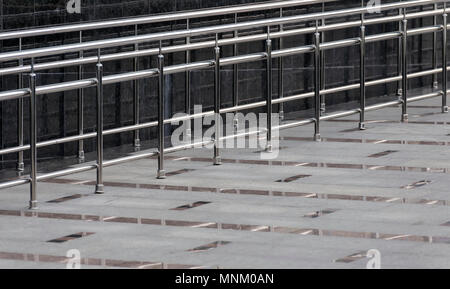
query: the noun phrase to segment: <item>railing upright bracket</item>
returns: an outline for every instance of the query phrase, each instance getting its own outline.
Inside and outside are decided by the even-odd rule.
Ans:
[[[360,47],[360,115],[359,130],[366,130],[365,123],[366,98],[366,76],[365,72],[366,66],[365,58],[366,50],[366,30],[364,22],[364,14],[362,14],[361,19],[360,36],[361,40]]]
[[[222,125],[221,120],[220,110],[221,104],[221,81],[220,72],[221,74],[220,65],[220,55],[221,51],[220,47],[218,43],[218,34],[216,34],[216,43],[214,51],[215,58],[214,65],[214,102],[215,124],[214,147],[214,157],[213,161],[214,165],[221,165],[222,163],[220,152],[220,144],[221,146],[220,140],[222,136],[221,125]]]
[[[280,56],[278,64],[278,98],[282,99],[284,96],[284,58]],[[284,103],[280,103],[279,106],[279,115],[280,121],[283,121],[285,118]],[[283,39],[283,37],[279,37],[279,45],[278,49],[281,50],[284,48]],[[284,31],[283,25],[279,25],[279,31],[282,32]],[[283,10],[281,7],[280,12],[280,17],[283,17]]]
[[[18,99],[17,108],[18,111],[17,122],[18,146],[23,146],[24,144],[24,123],[23,125],[24,119],[24,102],[23,98],[19,98],[21,99]],[[24,153],[25,152],[21,151],[18,153],[17,170],[18,172],[22,172],[25,170],[24,157]],[[17,85],[18,89],[22,89],[23,87],[23,75],[24,74],[20,73],[18,74]],[[19,50],[22,50],[22,38],[19,38]],[[23,59],[18,60],[19,66],[23,66]]]
[[[314,83],[315,93],[314,100],[315,106],[314,104],[315,116],[315,124],[314,141],[321,141],[320,129],[321,107],[321,92],[320,94],[321,86],[321,55],[320,51],[321,35],[318,29],[318,23],[316,26],[316,31],[314,35],[314,44],[315,48],[314,55]]]
[[[272,122],[273,104],[272,91],[273,93],[272,84],[272,77],[273,73],[272,68],[272,40],[270,34],[270,26],[268,26],[267,29],[266,51],[267,55],[266,64],[266,90],[267,88],[266,94],[267,108],[266,106],[267,118],[267,137],[266,152],[272,152]]]
[[[140,95],[139,86],[140,82],[137,78],[133,83],[133,94],[134,100],[133,98],[134,106],[134,124],[136,125],[140,124]],[[136,130],[135,132],[134,130],[134,143],[133,143],[135,148],[138,149],[141,147],[140,130]],[[139,58],[134,56],[133,61],[133,67],[135,72],[139,71]],[[138,36],[138,25],[135,25],[135,36]],[[135,44],[134,49],[135,51],[139,51],[139,44]]]
[[[98,62],[96,66],[97,92],[97,175],[95,193],[98,194],[104,194],[103,173],[103,152],[104,148],[103,127],[103,97],[104,99],[103,90],[103,78],[104,70],[103,65],[100,61],[101,54],[101,50],[98,48]]]
[[[83,135],[84,133],[84,90],[81,88],[77,90],[78,96],[78,131],[79,135]],[[79,140],[78,143],[78,158],[81,163],[85,160],[84,141],[85,140]],[[82,80],[83,78],[83,65],[79,65],[78,68],[78,80]],[[79,33],[79,42],[82,43],[83,41],[83,33],[81,30]],[[78,55],[80,59],[82,59],[84,54],[81,50]]]
[[[448,16],[445,12],[443,15],[443,35],[442,39],[443,43],[442,56],[442,61],[443,65],[442,72],[442,111],[443,113],[447,113],[449,112],[449,108],[447,104],[447,94],[448,96],[447,90],[448,88],[447,83],[448,79],[447,62],[447,54],[448,38],[447,34],[448,30],[447,26],[448,22]],[[446,8],[446,6],[444,3],[444,8]]]
[[[164,121],[164,113],[165,109],[164,98],[165,89],[164,72],[164,56],[162,50],[162,41],[160,41],[159,49],[158,62],[158,72],[159,70],[158,79],[158,164],[157,179],[166,179],[166,173],[164,169],[164,156],[165,144]]]
[[[404,19],[402,21],[402,113],[401,122],[408,122],[408,99],[407,95],[408,87],[408,74],[407,51],[408,29],[407,30],[408,25],[408,21],[406,18],[406,9],[403,10],[404,15]]]
[[[37,109],[36,84],[37,75],[34,71],[34,58],[31,61],[31,72],[29,77],[30,93],[30,158],[31,162],[30,183],[30,196],[29,209],[34,210],[38,209],[37,194],[37,122]]]

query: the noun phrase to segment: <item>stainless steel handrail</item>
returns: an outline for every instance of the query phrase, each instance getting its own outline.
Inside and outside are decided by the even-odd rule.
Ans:
[[[222,33],[239,30],[265,27],[268,26],[275,26],[301,22],[316,21],[322,19],[368,13],[370,12],[369,8],[355,8],[350,9],[302,15],[274,18],[267,20],[258,20],[232,24],[228,24],[216,26],[157,33],[113,39],[109,39],[82,43],[24,50],[17,52],[0,53],[0,61],[7,61],[31,58],[83,51],[88,50],[120,46],[133,45],[139,43],[151,42],[213,34]],[[413,7],[419,5],[427,5],[447,1],[441,0],[414,0],[397,3],[380,5],[380,10],[382,11]]]
[[[442,95],[442,112],[448,112],[446,98],[448,93],[446,84],[448,67],[445,60],[442,67],[413,73],[407,72],[407,37],[427,33],[443,33],[443,47],[447,47],[447,30],[448,30],[446,1],[416,0],[381,5],[380,11],[397,10],[403,12],[398,15],[367,19],[363,18],[368,11],[366,7],[341,10],[303,15],[285,16],[281,13],[281,17],[200,28],[182,30],[87,42],[82,42],[81,31],[105,28],[109,24],[115,27],[167,21],[181,19],[199,18],[214,15],[234,14],[262,9],[271,9],[298,6],[307,3],[317,3],[323,1],[282,1],[278,2],[201,11],[197,14],[193,12],[63,26],[55,28],[57,33],[80,31],[80,43],[5,53],[0,53],[0,61],[32,59],[32,65],[0,69],[0,75],[30,73],[30,88],[0,92],[0,101],[19,99],[30,97],[32,101],[30,107],[31,123],[30,128],[31,144],[0,150],[0,155],[31,150],[32,162],[30,178],[0,184],[0,189],[27,183],[31,184],[30,208],[35,209],[37,205],[37,181],[95,169],[97,170],[96,193],[103,193],[103,168],[124,162],[158,155],[158,177],[164,178],[164,153],[191,148],[196,145],[191,144],[173,148],[165,148],[163,126],[174,121],[194,119],[221,113],[235,112],[264,106],[269,113],[274,105],[286,103],[295,100],[313,97],[315,105],[314,118],[273,127],[269,118],[267,129],[268,150],[271,149],[271,133],[273,129],[282,129],[315,123],[315,139],[320,141],[320,121],[356,114],[360,115],[359,129],[364,129],[365,112],[395,105],[402,105],[402,119],[407,121],[407,103]],[[272,59],[314,52],[315,66],[315,87],[313,92],[273,99],[271,85],[267,86],[266,100],[243,105],[235,101],[232,108],[220,109],[220,70],[222,66],[257,61],[267,61],[266,75],[268,81],[272,79]],[[97,129],[95,133],[83,134],[37,143],[36,128],[36,98],[41,95],[72,90],[82,90],[89,87],[97,87]],[[107,130],[103,131],[103,86],[124,81],[135,81],[158,76],[158,121],[143,123],[136,121],[134,125]],[[214,111],[191,114],[189,110],[185,117],[165,119],[163,113],[164,75],[182,73],[211,67],[215,68],[215,102]],[[97,137],[97,163],[53,173],[37,176],[37,162],[36,153],[38,148],[57,144],[83,140]],[[325,89],[322,82],[322,60],[320,52],[330,49],[359,45],[361,50],[361,83]],[[158,127],[158,151],[103,162],[103,136],[130,131],[136,131],[150,127]],[[402,70],[397,76],[369,81],[365,81],[365,51],[367,43],[389,39],[401,39],[402,49],[400,55]],[[65,66],[81,66],[90,63],[97,63],[97,76],[93,78],[41,86],[36,86],[36,71]],[[338,92],[351,90],[360,88],[361,104],[360,108],[321,116],[321,97]],[[158,67],[140,71],[135,64],[135,71],[107,76],[103,76],[102,62],[123,59],[141,57],[151,55],[158,55]],[[365,106],[365,89],[372,86],[400,81],[402,85],[402,96],[400,100],[369,106]],[[414,97],[407,97],[407,79],[442,73],[443,90]],[[216,59],[191,63],[187,53],[186,64],[168,66],[164,66],[164,54],[213,47]],[[233,45],[266,39],[266,50],[259,53],[220,58],[220,47],[224,45]],[[316,27],[284,29],[273,33],[270,28],[284,25],[360,14],[361,20],[332,24],[315,25]],[[297,47],[272,49],[272,40],[301,34],[314,34],[314,44]],[[34,58],[73,52],[81,53],[91,49],[98,49],[97,57],[81,57],[65,61],[34,64]],[[360,26],[360,37],[329,42],[322,42],[321,32]],[[365,26],[398,21],[402,22],[401,31],[366,36]],[[413,18],[442,16],[443,24],[411,29],[407,29],[408,20]],[[27,37],[32,34],[43,35],[50,32],[48,28],[23,31],[0,33],[0,40]],[[134,44],[134,51],[105,55],[101,55],[101,48],[122,46]],[[239,29],[265,28],[267,33],[239,36]],[[405,8],[428,5],[434,4],[434,10],[421,12],[407,13]],[[215,41],[189,42],[191,36],[215,34]],[[220,164],[220,151],[217,145],[221,140],[217,139],[200,144],[215,144],[214,155],[214,164]],[[186,44],[163,47],[163,40],[173,39],[186,38]],[[159,48],[139,50],[138,43],[159,41]],[[218,34],[223,32],[233,32],[235,37],[227,39],[219,39]],[[447,59],[446,49],[442,50],[443,59]],[[440,9],[438,4],[443,2],[444,6]],[[435,54],[437,46],[434,42]],[[135,94],[135,101],[139,99]]]
[[[162,14],[153,16],[137,17],[126,19],[122,19],[67,25],[56,26],[32,29],[4,32],[0,33],[0,40],[4,40],[58,34],[82,31],[105,29],[117,27],[131,26],[158,23],[178,21],[183,20],[204,18],[208,17],[228,15],[277,9],[303,6],[325,2],[334,2],[339,0],[291,0],[287,1],[280,1],[265,3],[238,5],[230,7],[219,8],[199,10],[184,12]]]

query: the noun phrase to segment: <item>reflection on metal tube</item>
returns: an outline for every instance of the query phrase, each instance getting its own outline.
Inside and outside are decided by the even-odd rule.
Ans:
[[[24,145],[24,124],[23,126],[24,118],[24,102],[23,98],[20,98],[19,100],[18,98],[17,111],[18,109],[17,122],[18,145],[19,147]],[[17,168],[18,172],[23,172],[25,168],[24,159],[24,155],[23,151],[19,151],[18,155]],[[19,72],[18,76],[17,85],[18,89],[22,89],[23,87],[23,74]],[[20,37],[19,42],[19,50],[22,50],[22,40]],[[19,60],[19,66],[23,66],[23,60]]]
[[[364,25],[364,19],[363,15],[361,20],[362,24],[360,28],[361,39],[360,48],[360,118],[359,129],[361,130],[365,130],[365,118],[366,96],[366,85],[365,81],[366,75],[365,73],[366,65],[365,59],[366,47],[365,37],[366,33],[366,29]]]
[[[266,98],[267,128],[267,137],[266,152],[272,152],[272,115],[273,111],[272,94],[273,91],[272,86],[272,42],[270,34],[270,26],[268,26],[267,29],[266,51],[267,55],[266,64]]]
[[[158,164],[157,179],[165,179],[166,177],[164,166],[164,156],[165,142],[164,137],[165,139],[164,128],[164,107],[165,109],[164,96],[165,85],[164,76],[165,78],[164,69],[164,56],[161,50],[162,44],[160,41],[160,53],[158,56],[158,69],[159,73],[158,86]]]
[[[449,109],[447,103],[447,84],[448,76],[447,78],[448,73],[447,68],[447,46],[448,44],[447,37],[448,27],[447,29],[448,16],[447,14],[443,14],[443,36],[442,43],[443,41],[442,56],[442,61],[443,65],[442,72],[442,85],[443,87],[442,92],[443,90],[442,97],[442,112],[444,113],[448,113]],[[446,7],[446,5],[444,2],[444,7]]]
[[[408,86],[407,71],[408,66],[407,59],[407,46],[408,32],[407,28],[408,24],[408,19],[407,21],[406,16],[402,22],[402,28],[403,26],[402,33],[403,31],[402,39],[402,115],[401,119],[403,123],[404,122],[408,121],[408,110],[407,112],[408,104],[407,93],[408,89],[407,84]],[[406,13],[405,11],[402,12]]]
[[[314,71],[314,85],[315,93],[314,100],[315,106],[314,104],[315,110],[315,124],[314,141],[321,141],[320,130],[321,105],[320,82],[320,60],[321,56],[319,46],[320,48],[320,33],[316,32],[314,36],[315,44],[314,63],[315,66]]]
[[[36,75],[33,69],[34,59],[32,59],[31,67],[32,67],[31,73],[29,77],[30,81],[30,137],[30,157],[31,161],[30,184],[30,197],[29,208],[33,210],[37,209],[37,160],[37,114],[37,107],[36,100],[37,102],[36,91]]]
[[[214,151],[214,155],[213,159],[214,165],[221,165],[222,163],[220,155],[220,139],[222,135],[221,126],[221,117],[220,113],[221,101],[221,81],[220,72],[221,74],[220,65],[220,56],[221,50],[218,44],[218,36],[216,33],[216,46],[214,50],[215,57],[214,80],[214,104],[215,122]]]
[[[96,67],[97,71],[96,73],[97,83],[97,175],[95,193],[98,194],[104,194],[103,173],[103,151],[104,147],[103,140],[103,83],[103,66],[100,61],[101,52],[99,48],[98,52],[99,60]]]

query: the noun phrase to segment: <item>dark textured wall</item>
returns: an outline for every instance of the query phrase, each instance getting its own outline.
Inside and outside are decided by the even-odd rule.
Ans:
[[[235,0],[208,1],[204,0],[141,0],[129,1],[107,0],[82,0],[83,6],[81,15],[69,14],[65,11],[66,0],[0,0],[1,10],[1,26],[3,30],[52,25],[67,23],[143,15],[263,1]],[[73,92],[41,96],[38,103],[38,130],[39,140],[43,140],[77,134],[77,92]],[[326,85],[330,87],[359,82],[359,46],[326,51]],[[133,82],[105,86],[105,127],[110,128],[133,124]],[[368,80],[395,75],[397,68],[397,41],[386,41],[367,45]],[[284,58],[286,95],[310,91],[313,86],[313,62],[310,54]],[[244,102],[263,99],[265,88],[265,67],[263,62],[239,65],[239,97]],[[192,72],[192,103],[207,106],[213,104],[213,72],[209,70]],[[409,38],[409,58],[411,71],[431,67],[431,35]],[[16,145],[16,101],[0,103],[1,133],[1,146],[6,147]],[[156,79],[140,80],[139,88],[141,99],[141,121],[155,120],[156,111]],[[185,83],[183,74],[166,77],[168,91],[166,97],[169,107],[168,115],[183,111]],[[78,42],[77,33],[27,38],[24,42],[24,49],[43,46]],[[76,67],[39,72],[38,85],[74,80],[77,76]],[[95,89],[85,89],[85,127],[87,132],[95,130]],[[123,29],[108,29],[84,33],[83,42],[101,38],[129,36],[135,32],[128,27]],[[224,68],[222,77],[223,105],[230,106],[232,97],[231,82],[233,76],[231,67]],[[141,26],[139,34],[185,28],[185,23],[178,22]],[[40,155],[72,155],[76,153],[76,144],[72,143],[40,150]],[[105,63],[105,74],[109,74],[132,71],[132,60]],[[329,105],[357,100],[358,90],[331,95],[326,101]],[[325,38],[329,41],[358,36],[358,28],[326,33]],[[113,146],[132,143],[132,133],[106,137],[106,146]],[[312,43],[311,35],[285,38],[286,48]],[[369,89],[368,93],[371,97],[395,93],[396,85],[392,84]],[[232,22],[232,17],[196,20],[192,25],[197,27]],[[327,4],[326,10],[340,9],[359,6],[362,2],[346,0]],[[239,45],[239,54],[263,51],[264,42]],[[292,112],[312,108],[311,99],[288,104],[286,110]],[[322,5],[310,5],[296,10],[286,10],[286,15],[322,11]],[[397,23],[368,27],[368,34],[397,30]],[[1,90],[16,89],[17,76],[1,77]],[[193,61],[213,58],[211,48],[193,52]],[[269,11],[264,13],[242,15],[240,21],[264,18],[278,13]],[[144,57],[139,60],[141,69],[156,67],[156,57]],[[168,57],[168,65],[185,62],[183,53],[177,53]],[[2,52],[17,49],[18,41],[4,41],[1,45]],[[412,87],[430,84],[431,79],[426,78],[410,83]],[[86,65],[84,77],[94,77],[94,65]],[[46,61],[73,58],[74,54],[47,58]],[[142,132],[143,139],[154,137],[154,131],[149,129]],[[222,56],[231,56],[231,47],[224,47]],[[126,51],[133,47],[123,47],[103,52]],[[86,151],[92,150],[94,141],[86,141]],[[277,71],[274,75],[274,95],[277,90]],[[27,137],[28,118],[26,112],[25,129]],[[425,19],[423,24],[431,24],[432,19]],[[420,23],[411,20],[411,28]],[[3,63],[2,68],[15,64]],[[315,24],[305,22],[305,26]],[[146,44],[142,48],[154,45]]]

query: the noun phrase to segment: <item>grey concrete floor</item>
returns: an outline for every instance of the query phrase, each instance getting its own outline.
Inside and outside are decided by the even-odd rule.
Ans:
[[[155,180],[156,159],[145,159],[105,169],[106,194],[93,195],[95,172],[87,172],[38,183],[39,211],[27,211],[28,185],[0,191],[0,268],[65,268],[67,250],[80,250],[84,268],[358,268],[365,268],[369,259],[364,256],[368,250],[375,249],[381,253],[382,268],[450,268],[450,226],[444,225],[450,222],[450,114],[439,114],[438,99],[411,104],[409,123],[400,123],[400,108],[390,108],[368,113],[367,131],[351,130],[357,127],[357,116],[322,123],[323,142],[313,142],[311,125],[282,131],[278,159],[263,163],[257,149],[226,149],[222,151],[224,165],[212,166],[212,150],[196,149],[170,154],[166,164],[167,173],[178,172],[164,180]],[[94,233],[51,242],[81,232]]]

